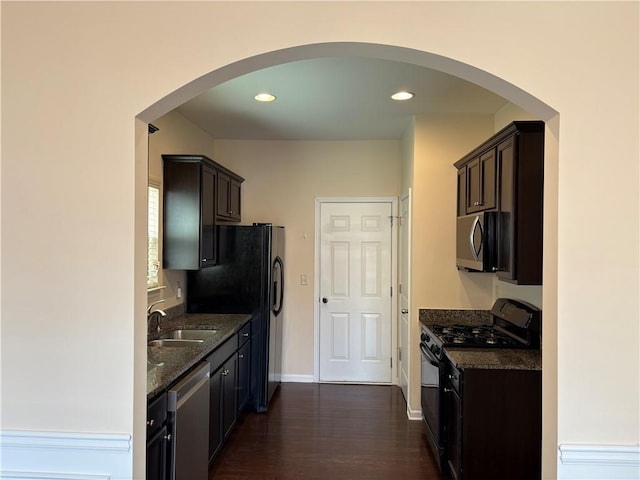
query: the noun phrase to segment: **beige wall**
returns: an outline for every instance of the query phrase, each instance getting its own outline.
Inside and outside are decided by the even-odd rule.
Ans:
[[[215,140],[215,160],[246,178],[242,192],[243,223],[268,222],[285,226],[286,258],[284,337],[283,344],[283,374],[288,375],[312,376],[314,372],[313,354],[314,348],[314,269],[315,197],[398,196],[400,191],[400,146],[398,141],[311,142]],[[301,285],[300,278],[303,274],[308,276],[308,286]]]
[[[146,346],[137,333],[144,322],[144,269],[136,268],[145,254],[139,239],[146,181],[136,169],[136,115],[150,122],[212,84],[267,64],[333,52],[363,53],[430,66],[481,84],[547,121],[547,174],[543,303],[545,314],[545,385],[559,385],[545,391],[544,405],[558,410],[558,417],[545,413],[545,478],[555,477],[557,443],[637,444],[639,435],[639,299],[638,110],[638,2],[407,2],[399,11],[392,2],[2,2],[2,428],[133,433],[134,478],[142,478],[144,451],[144,369],[138,352]],[[583,225],[591,225],[598,222],[585,239]],[[142,145],[137,158],[147,159]],[[594,266],[594,251],[601,260]]]
[[[414,161],[415,153],[414,155],[415,135],[415,117],[414,117],[402,136],[401,149],[401,157],[402,161],[401,174],[401,192],[404,194],[408,192],[408,189],[412,187],[414,179]]]

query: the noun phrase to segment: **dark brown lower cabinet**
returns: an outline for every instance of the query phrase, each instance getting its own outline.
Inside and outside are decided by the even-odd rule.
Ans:
[[[446,432],[446,449],[448,478],[455,480],[539,480],[541,475],[541,438],[542,424],[541,401],[541,372],[533,370],[493,369],[461,369],[451,366],[449,378],[446,387],[445,418]]]
[[[225,362],[222,373],[222,398],[223,438],[226,439],[234,426],[237,418],[237,364],[238,366],[237,353]]]
[[[209,460],[210,464],[214,461],[232,430],[240,413],[248,404],[250,393],[251,329],[252,325],[250,321],[243,325],[239,332],[228,339],[213,352],[208,358],[211,373],[210,380],[209,445]]]
[[[211,374],[210,381],[209,446],[209,462],[211,463],[215,458],[234,425],[237,417],[237,375],[238,355],[236,346],[231,355],[221,365],[210,361],[210,366],[217,369]],[[232,340],[237,347],[237,335]]]
[[[166,395],[164,392],[161,396],[149,403],[147,414],[147,437],[146,460],[146,480],[168,480],[169,464],[169,451],[170,439],[168,435],[167,420],[167,404]]]

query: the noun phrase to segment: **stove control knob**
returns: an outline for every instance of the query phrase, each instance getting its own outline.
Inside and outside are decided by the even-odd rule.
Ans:
[[[436,356],[440,354],[440,348],[436,345],[432,345],[430,348],[431,352]]]

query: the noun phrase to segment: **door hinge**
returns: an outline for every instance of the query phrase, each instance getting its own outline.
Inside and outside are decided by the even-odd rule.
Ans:
[[[398,351],[398,362],[401,362],[402,360],[402,351],[401,347],[397,347]]]
[[[390,290],[390,296],[393,297],[393,288],[391,285]]]
[[[391,370],[393,368],[393,364],[392,357],[390,357],[390,366]]]
[[[396,216],[390,215],[389,217],[391,226],[393,227],[394,223],[394,218],[397,218],[398,220],[398,224],[401,225],[402,225],[402,217],[400,216]]]

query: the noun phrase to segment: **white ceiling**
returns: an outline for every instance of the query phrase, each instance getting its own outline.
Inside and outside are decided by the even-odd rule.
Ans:
[[[275,66],[238,77],[217,86],[179,107],[180,113],[217,139],[318,140],[345,140],[400,139],[414,114],[493,114],[507,103],[505,99],[462,79],[416,65],[385,60],[351,57],[333,57],[298,61]],[[414,99],[402,102],[391,100],[390,95],[399,90],[408,90],[415,93]],[[278,100],[270,103],[258,103],[252,98],[261,91],[275,94]]]

